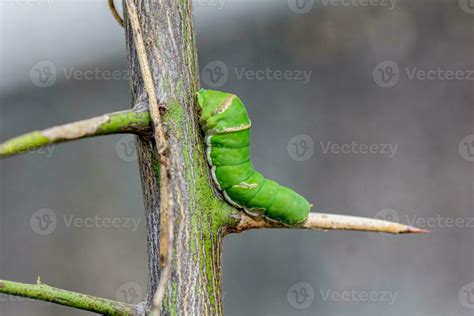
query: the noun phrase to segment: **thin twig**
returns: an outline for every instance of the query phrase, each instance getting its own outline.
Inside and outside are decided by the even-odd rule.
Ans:
[[[6,280],[0,280],[0,293],[24,297],[53,303],[93,312],[106,315],[139,315],[137,306],[115,301],[74,292],[56,288],[41,283],[33,284],[20,283]]]
[[[140,112],[132,110],[117,112],[106,114],[88,119],[50,128],[42,131],[34,131],[11,139],[5,142],[0,144],[0,158],[6,157],[27,152],[41,147],[58,143],[89,137],[112,134],[123,133],[146,134],[151,132],[150,120],[150,116],[148,112]]]
[[[115,6],[114,0],[110,0],[108,1],[109,7],[114,17],[119,24],[123,27],[124,27],[124,23],[123,19],[118,12]]]
[[[237,217],[238,222],[237,225],[229,229],[229,233],[238,233],[251,229],[274,228],[291,228],[317,230],[344,230],[357,231],[374,232],[395,234],[418,233],[427,233],[428,231],[423,229],[388,221],[376,219],[352,216],[318,213],[311,213],[306,221],[299,225],[290,227],[280,223],[261,218],[257,218],[251,217],[242,212]]]
[[[145,88],[148,96],[150,114],[154,125],[155,136],[155,140],[157,144],[160,161],[160,195],[161,199],[160,216],[160,261],[161,265],[160,280],[158,287],[153,300],[152,315],[159,315],[159,311],[171,270],[172,257],[173,229],[173,220],[171,212],[171,204],[173,200],[169,186],[168,175],[168,160],[167,153],[168,149],[157,99],[152,74],[150,68],[139,20],[137,10],[133,1],[126,0],[126,5],[133,34],[134,41]]]

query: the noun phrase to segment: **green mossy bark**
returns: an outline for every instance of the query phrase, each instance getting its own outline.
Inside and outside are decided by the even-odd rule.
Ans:
[[[170,128],[169,132],[176,135],[178,139],[186,140],[186,135],[192,135],[198,132],[199,136],[197,144],[182,142],[183,152],[191,152],[193,156],[183,155],[186,182],[192,184],[193,198],[195,205],[191,217],[191,231],[189,235],[198,238],[191,238],[190,249],[197,259],[199,270],[203,271],[207,282],[206,286],[208,293],[219,293],[214,295],[209,295],[210,303],[208,307],[213,315],[222,314],[220,266],[220,243],[225,234],[225,228],[230,224],[229,220],[230,216],[235,210],[227,203],[220,198],[211,181],[209,170],[205,157],[204,146],[200,132],[193,129],[193,124],[189,124],[187,115],[183,110],[183,106],[178,103],[172,103],[163,118],[165,123]],[[180,305],[176,300],[177,296],[178,280],[171,279],[169,285],[172,289],[170,297],[166,298],[170,303],[167,310],[163,310],[165,314],[169,312],[173,315],[179,315],[181,310]],[[173,265],[178,264],[179,258],[175,258]]]

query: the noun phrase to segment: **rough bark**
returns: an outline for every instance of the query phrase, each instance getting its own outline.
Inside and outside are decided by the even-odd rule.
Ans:
[[[169,159],[170,185],[173,197],[174,237],[172,270],[162,306],[162,314],[222,314],[221,267],[221,249],[223,234],[232,208],[217,197],[210,182],[198,122],[198,109],[195,103],[195,97],[199,84],[191,5],[190,1],[169,1],[148,0],[135,1],[151,68],[157,97],[162,109],[162,116],[169,148]],[[160,228],[159,209],[160,205],[159,188],[159,172],[156,145],[153,139],[141,137],[138,140],[139,161],[147,223],[147,237],[149,261],[149,287],[148,304],[150,304],[160,278],[159,249]],[[147,101],[131,30],[127,16],[125,11],[125,29],[131,73],[131,91],[133,104]]]

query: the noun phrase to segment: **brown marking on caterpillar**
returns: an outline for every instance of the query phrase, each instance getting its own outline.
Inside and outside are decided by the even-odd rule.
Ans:
[[[220,130],[216,129],[209,130],[208,135],[211,136],[218,134],[225,134],[240,131],[246,130],[251,128],[251,123],[249,124],[241,124],[240,126],[232,127],[225,128]]]
[[[237,95],[230,94],[225,100],[216,110],[214,114],[215,115],[217,115],[225,112],[232,104],[236,96]]]

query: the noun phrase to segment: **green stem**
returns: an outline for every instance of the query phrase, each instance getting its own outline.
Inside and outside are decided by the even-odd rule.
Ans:
[[[58,126],[41,131],[34,131],[11,139],[1,144],[0,145],[0,158],[6,157],[27,152],[48,145],[89,137],[112,134],[123,133],[145,134],[151,132],[151,122],[149,112],[145,111],[140,112],[132,110],[111,113],[92,118]]]
[[[36,284],[28,284],[9,281],[4,280],[0,280],[0,293],[24,297],[53,303],[102,314],[107,315],[138,315],[138,309],[136,306],[106,299],[78,293],[55,288],[39,282]]]

